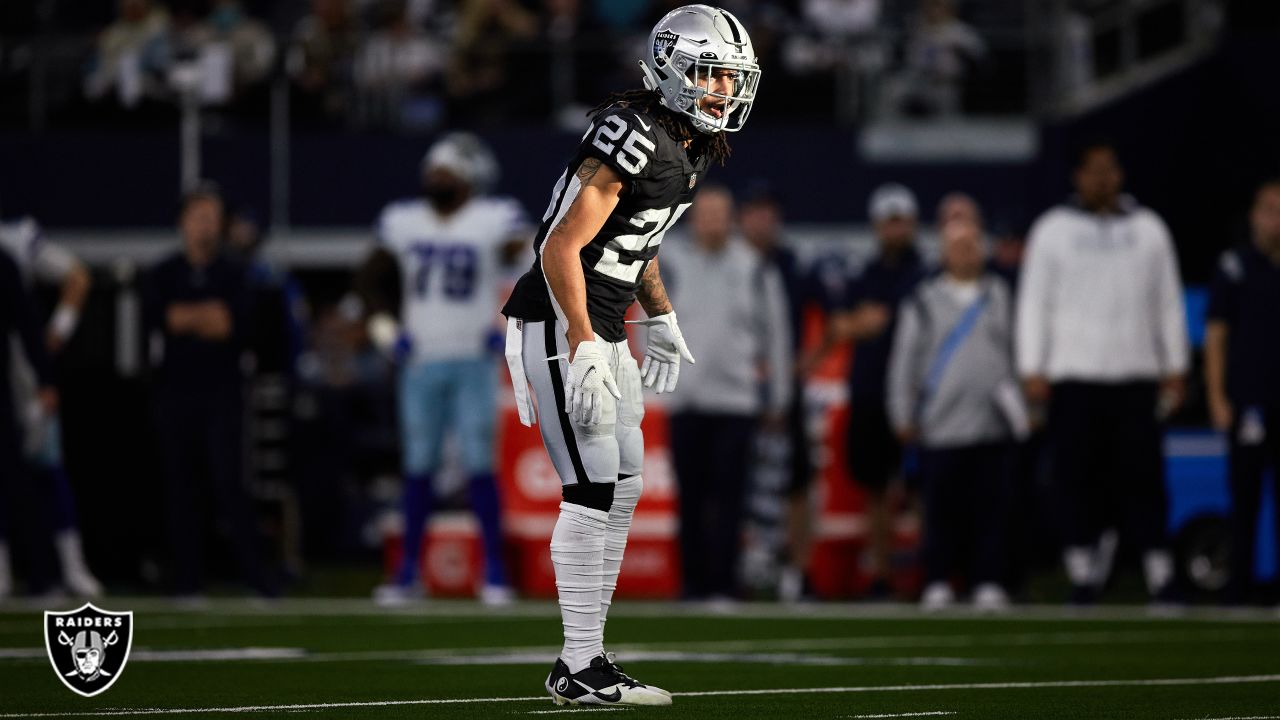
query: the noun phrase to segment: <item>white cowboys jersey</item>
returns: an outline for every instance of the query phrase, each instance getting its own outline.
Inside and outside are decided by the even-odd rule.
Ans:
[[[521,207],[513,199],[481,197],[473,199],[449,217],[441,217],[427,201],[419,199],[392,203],[382,212],[377,229],[379,243],[396,258],[401,274],[402,300],[401,321],[412,342],[412,361],[417,362],[483,356],[498,315],[500,266],[502,245],[528,232],[528,223]]]

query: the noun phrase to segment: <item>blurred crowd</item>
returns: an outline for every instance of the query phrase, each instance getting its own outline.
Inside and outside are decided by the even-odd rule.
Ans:
[[[779,507],[776,567],[766,590],[787,601],[810,597],[817,475],[836,462],[864,499],[866,553],[851,572],[866,599],[916,599],[933,610],[967,599],[982,609],[1001,609],[1026,593],[1030,546],[1049,546],[1060,557],[1072,602],[1094,603],[1106,588],[1117,557],[1137,557],[1152,601],[1177,602],[1187,597],[1170,548],[1162,440],[1165,423],[1184,401],[1192,365],[1184,299],[1170,233],[1159,216],[1123,192],[1124,172],[1116,147],[1100,142],[1081,149],[1073,169],[1074,195],[1040,215],[1025,235],[993,236],[976,201],[959,191],[943,197],[932,220],[938,244],[921,239],[928,218],[909,187],[882,185],[867,200],[877,249],[866,262],[847,264],[848,253],[816,254],[786,237],[785,200],[762,182],[738,196],[717,185],[702,189],[679,238],[664,245],[662,272],[697,360],[666,407],[678,497],[683,597],[726,601],[760,595],[743,535],[759,523],[761,502]],[[324,499],[306,520],[316,535],[334,535],[343,524],[339,486],[326,480],[344,460],[341,449],[365,443],[394,451],[397,425],[404,481],[401,503],[414,544],[382,599],[403,600],[421,591],[416,544],[429,511],[459,500],[437,497],[446,428],[456,434],[470,474],[460,501],[475,510],[485,531],[488,598],[507,601],[495,473],[493,439],[497,413],[492,332],[472,319],[497,316],[498,293],[476,292],[496,269],[526,259],[528,225],[517,203],[483,196],[497,166],[475,137],[450,136],[424,158],[421,197],[390,205],[379,225],[379,243],[343,300],[310,317],[295,279],[259,258],[263,236],[251,209],[229,207],[217,187],[202,184],[184,196],[178,219],[179,247],[146,272],[140,286],[144,337],[150,337],[151,396],[164,485],[166,587],[179,597],[201,593],[202,527],[215,517],[243,578],[258,594],[280,593],[290,569],[264,557],[249,489],[261,487],[261,468],[246,461],[254,443],[293,432],[294,474]],[[1210,290],[1203,380],[1212,424],[1228,440],[1232,547],[1226,601],[1257,601],[1253,554],[1265,471],[1280,464],[1280,183],[1259,186],[1249,218],[1250,237],[1223,255]],[[6,479],[48,475],[37,516],[49,515],[63,588],[85,596],[102,592],[84,559],[60,441],[58,384],[50,360],[75,332],[89,291],[85,265],[41,236],[30,219],[2,225],[0,328],[21,340],[0,364],[0,470]],[[395,219],[421,205],[475,223],[481,248],[441,254],[406,245],[396,268]],[[846,381],[847,423],[818,432],[813,379],[832,350],[853,347]],[[919,515],[919,584],[901,581],[895,549],[903,515]],[[4,521],[12,518],[16,482],[6,482],[0,520],[0,598],[14,589]],[[246,424],[265,426],[263,398],[275,394],[298,427],[255,435]],[[59,286],[58,302],[41,331],[30,288],[39,281]],[[463,330],[446,328],[459,318],[425,307],[432,287],[446,303],[472,302]],[[438,359],[431,350],[465,338],[466,353]],[[399,423],[391,393],[393,371],[401,374]],[[804,326],[815,316],[822,330],[806,340]],[[381,398],[360,406],[352,393]],[[414,335],[439,339],[413,346]]]
[[[321,0],[269,3],[246,0],[117,0],[114,19],[97,30],[92,49],[83,47],[80,68],[81,98],[65,116],[137,123],[145,116],[168,117],[184,97],[221,116],[266,116],[273,84],[289,89],[291,119],[298,122],[417,131],[524,121],[578,123],[583,110],[611,91],[629,85],[635,57],[654,21],[680,3],[657,0]],[[878,116],[946,117],[964,112],[969,89],[989,75],[991,54],[982,34],[962,18],[961,11],[1005,33],[1023,20],[1018,13],[990,0],[774,0],[724,3],[748,26],[766,73],[772,113],[852,121]],[[22,47],[22,23],[17,24],[8,45],[16,51]],[[30,38],[38,37],[40,28],[35,13],[30,18]],[[1022,95],[1022,83],[1005,84],[1010,93]],[[61,64],[49,61],[44,72],[56,74]],[[96,15],[88,5],[80,11],[90,22]],[[41,50],[33,40],[28,52]]]

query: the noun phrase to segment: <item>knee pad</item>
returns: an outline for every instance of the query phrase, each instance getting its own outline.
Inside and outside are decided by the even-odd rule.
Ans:
[[[618,472],[620,476],[638,476],[642,473],[644,450],[643,432],[639,426],[629,426],[625,424],[618,424],[616,434],[619,458],[619,468]]]
[[[613,507],[630,511],[634,510],[643,491],[643,479],[641,475],[621,476],[615,485],[613,497]]]
[[[565,502],[605,512],[609,511],[614,501],[615,483],[596,483],[579,483],[564,485],[562,489],[562,495]]]

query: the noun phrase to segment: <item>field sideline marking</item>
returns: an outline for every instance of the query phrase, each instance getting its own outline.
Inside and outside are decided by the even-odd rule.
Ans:
[[[631,710],[631,707],[595,707],[591,708],[581,707],[564,707],[559,710],[532,710],[525,712],[525,715],[555,715],[559,712],[619,712],[623,710]]]
[[[900,685],[705,691],[674,693],[675,697],[695,697],[900,692],[965,690],[1076,688],[1216,685],[1266,683],[1280,682],[1280,674],[1265,675],[1119,680],[1089,680]],[[91,717],[194,714],[199,713],[227,713],[280,712],[350,708],[483,703],[548,701],[545,695],[519,697],[398,700],[192,708],[145,708],[98,711],[36,713],[0,713],[2,719],[61,717]]]
[[[242,647],[238,648],[183,649],[167,650],[140,648],[131,651],[130,660],[136,662],[182,663],[189,662],[287,662],[400,661],[432,666],[507,665],[547,665],[555,663],[560,648],[548,648],[537,651],[515,650],[502,653],[443,655],[433,651],[370,651],[364,652],[312,653],[302,648],[278,647]],[[1001,665],[999,660],[952,657],[843,657],[821,654],[751,652],[633,651],[627,654],[627,661],[707,663],[738,663],[767,665],[822,666],[964,667]],[[44,648],[22,648],[18,649],[0,649],[0,660],[43,662],[49,656]]]
[[[1186,720],[1280,720],[1280,715],[1270,715],[1266,716],[1243,716],[1221,717],[1205,718],[1183,719]]]

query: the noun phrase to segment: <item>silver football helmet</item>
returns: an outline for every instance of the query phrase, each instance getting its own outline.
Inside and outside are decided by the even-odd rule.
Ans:
[[[420,170],[424,178],[431,169],[438,167],[449,170],[469,185],[476,194],[483,194],[491,191],[496,184],[499,176],[499,167],[494,155],[485,142],[475,135],[467,132],[452,132],[443,136],[432,145],[421,162]]]
[[[690,118],[695,128],[704,133],[735,132],[743,127],[753,104],[761,72],[750,38],[741,23],[730,12],[705,5],[688,5],[673,10],[660,20],[651,32],[644,56],[640,62],[646,88],[658,92],[667,108]],[[712,92],[706,87],[699,87],[697,80],[710,78],[717,69],[729,69],[733,80],[731,93]],[[722,112],[719,117],[702,109],[701,99],[708,96],[723,99]]]

